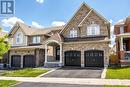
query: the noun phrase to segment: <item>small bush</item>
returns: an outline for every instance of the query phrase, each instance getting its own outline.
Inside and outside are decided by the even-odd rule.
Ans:
[[[119,60],[117,55],[116,54],[111,54],[109,57],[110,61],[109,62],[111,67],[113,65],[116,66],[114,65],[118,66],[119,64]]]

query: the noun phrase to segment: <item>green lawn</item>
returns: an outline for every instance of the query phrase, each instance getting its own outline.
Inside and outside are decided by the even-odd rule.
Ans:
[[[106,79],[130,79],[130,67],[127,67],[123,68],[108,68],[106,74]]]
[[[108,86],[103,86],[106,87],[130,87],[130,86],[112,86],[106,85]]]
[[[35,77],[41,74],[48,72],[48,70],[39,69],[27,68],[25,69],[18,70],[10,71],[5,71],[1,76],[14,77]]]
[[[0,87],[9,87],[16,84],[17,83],[19,82],[12,80],[0,80]]]

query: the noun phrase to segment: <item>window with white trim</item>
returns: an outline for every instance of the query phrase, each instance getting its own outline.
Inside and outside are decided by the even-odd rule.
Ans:
[[[33,39],[33,43],[35,44],[40,43],[40,36],[34,36]]]
[[[70,35],[69,33],[70,38],[78,37],[77,36],[77,30],[73,29],[71,30],[70,31]]]
[[[121,26],[120,29],[120,34],[124,33],[124,26]]]
[[[16,44],[22,44],[23,42],[23,34],[24,33],[20,32],[16,34]]]
[[[100,35],[100,26],[97,24],[92,24],[88,26],[87,29],[87,35]]]

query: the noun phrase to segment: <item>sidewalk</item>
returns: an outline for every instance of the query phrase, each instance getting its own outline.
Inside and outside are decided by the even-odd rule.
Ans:
[[[0,77],[0,80],[15,80],[23,82],[33,82],[48,83],[60,83],[69,84],[73,84],[88,85],[130,85],[130,80],[125,80],[111,79],[96,79],[82,78],[47,78],[43,77],[45,78],[41,78],[35,77],[36,78],[32,77]]]

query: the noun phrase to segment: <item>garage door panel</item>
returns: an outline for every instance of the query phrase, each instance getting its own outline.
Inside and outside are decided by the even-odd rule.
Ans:
[[[11,67],[20,67],[21,65],[21,56],[19,55],[12,55],[11,58]]]
[[[26,67],[35,67],[36,65],[36,60],[34,56],[35,55],[25,55],[23,59],[23,66]]]
[[[81,52],[79,51],[66,51],[65,54],[65,65],[68,66],[80,66],[81,64]]]
[[[86,67],[103,67],[104,66],[104,62],[103,59],[104,61],[103,51],[95,50],[88,50],[90,51],[86,51],[84,52],[85,64]]]

